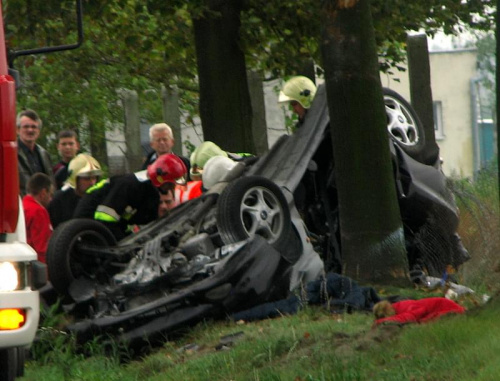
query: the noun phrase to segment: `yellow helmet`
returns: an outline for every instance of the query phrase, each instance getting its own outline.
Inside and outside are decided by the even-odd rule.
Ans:
[[[283,103],[292,101],[296,101],[300,103],[305,109],[309,109],[316,93],[317,88],[316,87],[312,80],[304,76],[295,76],[288,80],[284,85],[279,95],[279,103]]]
[[[213,157],[218,156],[228,157],[227,152],[223,150],[218,146],[214,143],[210,141],[205,141],[198,146],[193,152],[190,157],[191,171],[190,170],[191,175],[199,175],[203,169],[208,160]]]
[[[78,155],[70,161],[68,168],[68,178],[66,181],[72,188],[76,188],[76,181],[77,177],[85,177],[98,176],[102,175],[101,167],[98,161],[90,155],[82,153]]]

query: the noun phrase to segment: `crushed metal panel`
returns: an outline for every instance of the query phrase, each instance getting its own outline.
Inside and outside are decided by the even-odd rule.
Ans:
[[[325,131],[329,123],[329,117],[327,103],[326,90],[324,85],[319,87],[312,105],[308,112],[303,125],[292,135],[280,138],[267,154],[262,157],[248,170],[248,175],[259,175],[267,178],[273,181],[278,185],[286,188],[292,191],[296,188],[306,171],[310,161],[323,140]]]

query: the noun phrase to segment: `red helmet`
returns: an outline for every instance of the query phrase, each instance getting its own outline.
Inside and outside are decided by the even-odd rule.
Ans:
[[[148,166],[147,171],[148,176],[154,186],[159,187],[163,184],[168,182],[175,183],[184,183],[185,181],[184,177],[187,171],[185,164],[179,157],[174,154],[162,154],[155,162]]]

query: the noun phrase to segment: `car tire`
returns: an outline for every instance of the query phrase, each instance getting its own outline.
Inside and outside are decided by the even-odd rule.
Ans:
[[[5,349],[0,349],[0,381],[14,381],[18,373],[17,368],[18,365],[17,356],[18,355],[17,348],[9,348]]]
[[[91,219],[74,219],[61,224],[54,232],[49,242],[47,252],[47,261],[49,277],[53,287],[63,296],[69,297],[69,288],[72,282],[79,277],[83,276],[94,279],[100,266],[99,262],[79,255],[78,246],[82,243],[105,247],[116,245],[116,240],[114,236],[108,228],[99,222]]]
[[[422,153],[425,147],[425,133],[423,125],[413,107],[398,93],[388,88],[383,88],[384,100],[387,118],[387,129],[392,140],[401,147],[406,154],[417,160]]]
[[[221,239],[226,245],[246,239],[256,234],[263,236],[271,245],[283,254],[284,250],[290,242],[290,235],[294,233],[291,228],[290,211],[285,197],[279,187],[273,182],[263,177],[257,176],[247,176],[233,181],[227,186],[219,197],[217,211],[217,226]]]

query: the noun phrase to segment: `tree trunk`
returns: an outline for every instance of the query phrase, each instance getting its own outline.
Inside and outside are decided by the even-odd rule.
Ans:
[[[315,83],[316,83],[315,62],[311,59],[306,59],[301,62],[301,66],[300,69],[297,74],[302,75],[309,78],[310,79]]]
[[[245,58],[240,46],[239,34],[240,22],[241,0],[206,0],[209,11],[200,17],[193,18],[193,22],[200,90],[200,113],[203,129],[204,139],[213,141],[224,149],[233,152],[244,152],[255,153],[255,147],[252,134],[252,109],[247,80]]]
[[[373,28],[368,0],[357,0],[343,1],[329,0],[324,2],[322,10],[323,24],[321,47],[324,64],[336,174],[339,202],[343,268],[346,275],[365,281],[399,284],[406,282],[407,260],[404,244],[404,236],[396,194],[391,164],[385,113]]]

